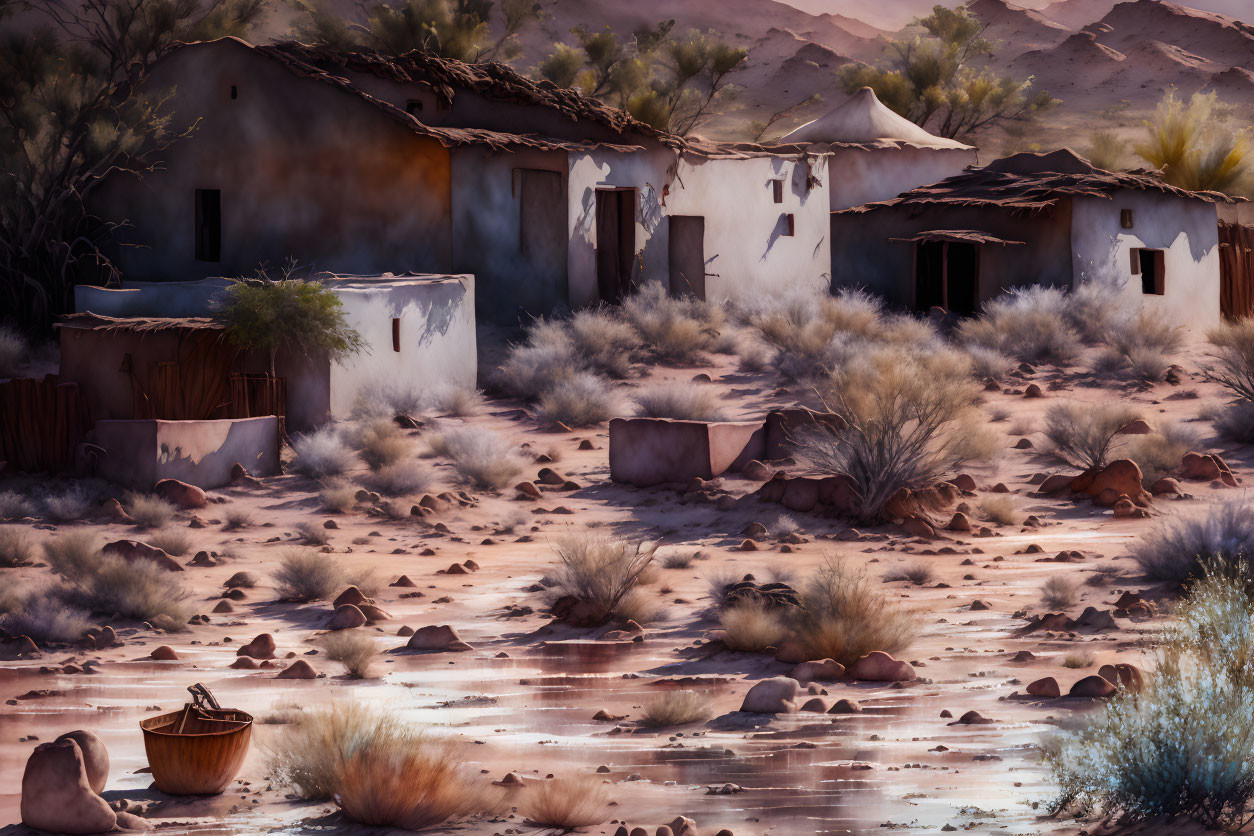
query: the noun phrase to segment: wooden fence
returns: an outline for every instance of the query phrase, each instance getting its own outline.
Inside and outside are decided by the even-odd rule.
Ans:
[[[85,400],[76,383],[59,383],[55,376],[50,375],[42,380],[14,379],[0,382],[0,461],[6,462],[8,469],[29,472],[64,472],[74,469],[76,447],[91,425]]]
[[[272,415],[279,417],[279,428],[281,438],[285,430],[286,399],[285,378],[272,376],[266,373],[232,373],[230,377],[231,409],[230,418],[245,418]]]
[[[1221,313],[1225,318],[1232,319],[1254,316],[1254,227],[1219,221],[1221,292]]]

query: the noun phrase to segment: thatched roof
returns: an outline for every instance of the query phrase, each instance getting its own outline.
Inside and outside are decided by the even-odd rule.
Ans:
[[[919,187],[891,199],[842,210],[843,214],[858,214],[891,207],[908,207],[913,209],[957,207],[1000,208],[1016,211],[1038,211],[1051,207],[1064,198],[1080,196],[1110,199],[1113,194],[1122,191],[1154,192],[1170,196],[1219,203],[1235,203],[1236,199],[1217,192],[1198,192],[1175,187],[1146,172],[1112,172],[1097,168],[1067,148],[1047,154],[1021,153],[998,160],[985,167],[973,167],[960,174],[931,185]]]
[[[82,312],[65,315],[57,322],[55,327],[118,333],[140,333],[202,331],[214,330],[225,331],[225,325],[211,317],[115,317],[89,312]]]
[[[1005,239],[987,232],[975,230],[930,230],[921,232],[909,237],[890,237],[889,241],[914,243],[919,242],[936,242],[1011,245],[1022,245],[1026,242]]]

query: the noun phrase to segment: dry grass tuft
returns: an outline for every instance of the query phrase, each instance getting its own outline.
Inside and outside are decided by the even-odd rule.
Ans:
[[[540,396],[536,405],[537,414],[545,423],[573,428],[593,426],[602,423],[619,414],[620,410],[620,400],[612,383],[590,372],[577,372],[558,382]]]
[[[1019,523],[1023,516],[1009,496],[1000,495],[998,496],[989,496],[982,499],[979,505],[979,511],[982,518],[1000,525],[1015,525]]]
[[[935,580],[935,573],[931,564],[923,561],[915,561],[884,577],[886,581],[905,581],[921,587],[931,583]]]
[[[391,420],[382,419],[373,421],[358,430],[355,443],[360,447],[359,455],[371,470],[376,471],[388,466],[394,465],[404,459],[411,450],[411,443],[398,426]]]
[[[565,536],[556,541],[553,548],[559,559],[558,567],[552,576],[554,583],[553,589],[558,595],[571,597],[588,607],[590,622],[604,623],[614,616],[635,618],[626,611],[637,608],[624,605],[633,603],[631,597],[654,559],[654,548],[644,544],[613,540],[594,533]]]
[[[1183,456],[1188,452],[1199,448],[1201,441],[1200,433],[1193,427],[1179,422],[1163,423],[1156,432],[1144,435],[1132,436],[1120,452],[1121,456],[1134,461],[1141,469],[1146,487],[1151,486],[1159,479],[1172,474],[1180,467]]]
[[[276,590],[280,600],[303,603],[329,598],[340,591],[345,584],[345,572],[335,559],[311,549],[294,547],[285,550],[280,559],[280,564],[273,574]]]
[[[597,776],[581,776],[567,779],[552,779],[527,787],[519,800],[519,812],[530,821],[543,826],[568,829],[598,825],[606,821],[610,815],[608,790],[604,781]]]
[[[7,520],[21,519],[35,516],[37,512],[35,505],[25,496],[15,491],[0,491],[0,519]]]
[[[354,509],[356,505],[357,488],[351,484],[337,483],[325,486],[319,493],[319,499],[321,506],[324,511],[339,513],[346,513]]]
[[[665,383],[642,387],[634,393],[639,415],[646,417],[698,421],[724,421],[728,418],[720,405],[720,391],[715,387],[707,384],[687,383]]]
[[[914,614],[898,606],[873,585],[864,571],[850,568],[841,561],[830,559],[804,583],[800,591],[800,608],[793,625],[795,637],[805,646],[811,659],[831,658],[846,665],[874,650],[896,653],[909,647],[918,635],[919,624]]]
[[[766,607],[760,602],[747,602],[721,610],[719,616],[720,626],[724,633],[723,642],[729,649],[742,652],[761,653],[769,647],[778,647],[787,634],[787,626],[783,618],[776,610]]]
[[[362,477],[363,484],[372,491],[389,496],[401,496],[428,491],[437,479],[431,468],[416,460],[403,460],[382,467]]]
[[[342,630],[329,633],[321,638],[321,646],[328,659],[343,665],[348,675],[353,678],[367,678],[379,654],[378,647],[370,635],[359,630]]]
[[[341,475],[354,466],[354,454],[333,426],[325,426],[313,432],[292,437],[292,446],[296,456],[292,467],[299,473],[318,479]]]
[[[185,630],[189,611],[186,602],[188,594],[182,586],[170,580],[169,573],[152,561],[138,559],[130,564],[120,558],[101,554],[97,537],[87,532],[68,532],[46,542],[44,548],[50,568],[64,578],[64,585],[55,590],[60,601],[71,608],[148,622],[159,629],[170,631]]]
[[[125,495],[122,503],[128,513],[140,528],[161,528],[173,520],[177,510],[173,504],[162,498],[154,495],[131,492]]]
[[[41,645],[45,643],[72,643],[78,641],[93,624],[87,612],[66,602],[62,589],[50,588],[31,592],[15,591],[3,596],[0,602],[0,630],[12,636],[26,635]]]
[[[597,309],[577,311],[569,321],[569,330],[577,355],[589,370],[616,379],[624,379],[630,376],[632,359],[641,346],[640,337],[632,326],[611,309]]]
[[[958,327],[958,336],[963,343],[982,346],[1012,357],[1021,362],[1065,364],[1073,360],[1078,352],[1080,336],[1068,321],[1068,299],[1061,289],[1042,286],[1013,289],[986,304],[982,316],[965,320]]]
[[[4,525],[0,530],[0,567],[9,568],[27,565],[33,560],[35,551],[33,543],[28,533],[23,529]]]
[[[233,506],[225,510],[224,515],[224,529],[229,530],[237,530],[250,527],[255,523],[254,519],[250,511],[246,508],[238,506]]]
[[[498,812],[502,796],[488,782],[468,771],[464,751],[456,741],[437,737],[423,730],[417,730],[399,715],[361,704],[340,702],[328,707],[298,712],[269,751],[269,769],[276,781],[293,788],[302,799],[320,801],[334,798],[347,819],[366,826],[393,827],[416,830],[465,816]]]
[[[1053,575],[1044,582],[1041,589],[1042,601],[1043,606],[1052,611],[1065,611],[1075,606],[1078,599],[1080,583],[1058,575]]]
[[[432,436],[429,441],[432,451],[438,455],[449,458],[458,473],[477,488],[489,490],[499,490],[511,485],[526,465],[526,461],[516,446],[503,435],[483,427],[460,427]]]
[[[311,521],[304,521],[297,524],[296,528],[296,532],[299,537],[306,545],[315,546],[327,546],[331,541],[331,537],[329,531],[316,523]]]
[[[621,308],[623,317],[634,327],[646,349],[660,360],[675,363],[694,364],[704,361],[706,352],[714,351],[719,334],[725,323],[723,312],[719,306],[690,297],[676,298],[669,295],[666,288],[659,282],[648,282],[624,301]]]
[[[1254,401],[1238,401],[1224,406],[1208,416],[1218,434],[1226,440],[1244,444],[1254,443]]]
[[[45,556],[50,569],[55,573],[69,578],[83,575],[91,571],[99,563],[101,543],[97,535],[90,531],[66,531],[45,542],[43,547]]]
[[[91,510],[93,497],[83,486],[74,485],[59,492],[50,494],[44,497],[42,502],[45,514],[56,522],[71,522],[79,520],[86,516]]]
[[[7,325],[0,325],[0,380],[16,377],[30,353],[30,347],[21,332]]]
[[[1254,317],[1247,317],[1237,321],[1226,323],[1208,332],[1207,337],[1213,348],[1213,363],[1205,369],[1207,377],[1223,386],[1237,402],[1254,402]]]
[[[1254,505],[1245,500],[1237,499],[1213,505],[1201,513],[1165,520],[1131,544],[1131,554],[1147,577],[1176,584],[1185,584],[1201,576],[1204,565],[1213,560],[1235,565],[1254,554]]]
[[[711,710],[708,699],[698,692],[691,690],[669,690],[644,702],[640,723],[648,728],[659,728],[683,725],[706,720],[711,716]]]
[[[168,528],[162,528],[149,534],[145,538],[148,544],[161,549],[171,556],[178,557],[183,556],[194,550],[195,541],[189,533],[180,529]]]
[[[429,396],[429,402],[432,409],[444,415],[454,417],[468,417],[480,414],[485,409],[485,400],[482,392],[471,386],[454,386],[450,385],[435,389]]]
[[[1062,663],[1063,667],[1070,669],[1080,669],[1090,667],[1094,664],[1094,659],[1092,655],[1086,652],[1070,652],[1065,655]]]

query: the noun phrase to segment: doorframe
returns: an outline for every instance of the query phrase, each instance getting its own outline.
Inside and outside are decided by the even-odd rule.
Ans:
[[[911,282],[912,294],[912,308],[919,312],[919,285],[918,268],[920,247],[927,243],[942,243],[941,262],[941,291],[942,307],[946,312],[950,312],[948,279],[949,267],[949,248],[951,243],[965,243],[961,242],[939,241],[941,242],[919,240],[914,242],[912,250]],[[980,299],[981,244],[973,242],[969,243],[974,249],[973,301],[978,310]]]

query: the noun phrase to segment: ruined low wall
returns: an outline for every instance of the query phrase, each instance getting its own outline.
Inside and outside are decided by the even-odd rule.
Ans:
[[[204,488],[218,487],[230,483],[232,467],[238,462],[256,477],[273,474],[279,470],[279,442],[278,419],[272,416],[254,418],[195,421],[135,420],[98,420],[91,441],[101,449],[96,462],[96,475],[135,488],[148,489],[160,479],[176,479]]]

